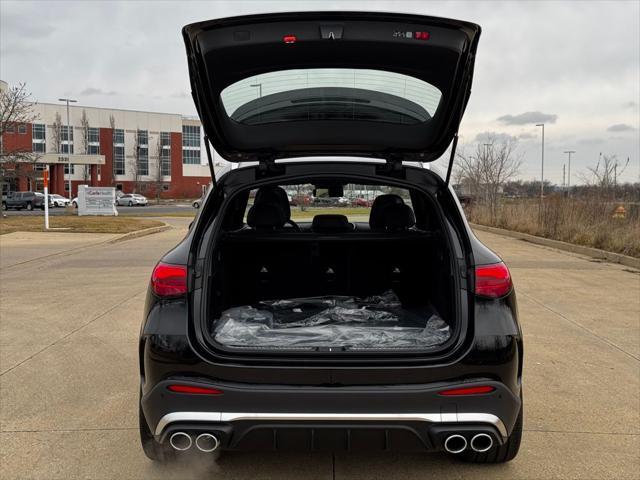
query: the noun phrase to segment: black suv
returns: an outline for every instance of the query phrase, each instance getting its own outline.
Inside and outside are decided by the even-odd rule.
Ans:
[[[30,211],[36,208],[44,210],[45,206],[44,195],[37,192],[9,192],[6,197],[2,199],[2,210],[15,209],[20,210],[24,208]]]
[[[449,182],[451,163],[444,179],[428,166],[451,146],[450,159],[454,159],[458,127],[469,97],[480,26],[462,21],[397,14],[325,12],[258,15],[195,23],[184,28],[192,92],[209,143],[235,166],[215,181],[186,237],[159,261],[152,274],[140,337],[140,435],[146,455],[160,461],[186,450],[204,452],[257,449],[446,451],[470,461],[485,463],[505,462],[517,456],[522,432],[522,339],[512,282],[506,265],[473,235]],[[369,216],[329,206],[313,216],[313,207],[307,208],[308,221],[293,220],[286,191],[340,198],[357,191],[376,192]]]

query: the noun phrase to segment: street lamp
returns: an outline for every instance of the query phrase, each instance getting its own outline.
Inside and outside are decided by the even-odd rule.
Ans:
[[[542,127],[542,141],[541,164],[541,180],[540,199],[541,203],[543,202],[544,192],[544,140],[545,124],[543,123],[539,123],[541,124],[536,124],[537,127]]]
[[[75,103],[78,101],[74,99],[64,98],[59,98],[57,101],[66,102],[67,126],[67,155],[68,177],[68,188],[69,200],[72,200],[72,191],[71,168],[71,159],[70,155],[71,141],[70,118],[69,115],[69,103]]]
[[[564,151],[564,153],[568,154],[568,166],[567,185],[567,195],[570,196],[570,185],[571,165],[571,155],[572,153],[576,153],[576,151]]]

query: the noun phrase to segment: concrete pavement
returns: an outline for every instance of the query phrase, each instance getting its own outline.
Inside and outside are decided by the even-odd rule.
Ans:
[[[216,464],[201,457],[183,460],[172,466],[157,466],[148,461],[139,448],[137,426],[137,338],[146,287],[153,264],[185,234],[189,219],[167,219],[176,229],[120,243],[88,245],[63,254],[45,257],[26,240],[9,243],[0,239],[0,256],[10,259],[0,264],[0,475],[1,479],[138,478],[322,479],[341,478],[381,479],[472,478],[490,479],[603,478],[638,478],[640,442],[640,275],[637,271],[482,232],[479,236],[509,263],[518,292],[519,307],[525,335],[525,433],[519,457],[508,465],[482,466],[464,464],[443,455],[397,454],[225,454]],[[48,249],[66,250],[74,234],[60,234],[59,239],[49,238]]]

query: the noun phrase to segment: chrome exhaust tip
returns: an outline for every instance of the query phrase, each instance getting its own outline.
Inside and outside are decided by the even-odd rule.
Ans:
[[[209,433],[202,433],[196,438],[195,443],[197,448],[202,452],[206,453],[215,451],[219,447],[220,443],[217,437]]]
[[[480,453],[485,452],[492,448],[493,444],[493,438],[489,435],[485,433],[479,433],[474,436],[471,440],[470,445],[473,451]]]
[[[187,433],[183,432],[174,432],[170,437],[169,442],[172,447],[173,448],[178,451],[185,451],[189,449],[192,445],[192,439]]]
[[[447,452],[454,454],[458,454],[464,451],[467,447],[467,441],[465,437],[458,434],[454,434],[447,437],[444,443],[444,447]]]

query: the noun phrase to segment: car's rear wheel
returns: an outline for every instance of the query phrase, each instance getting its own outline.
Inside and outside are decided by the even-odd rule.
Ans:
[[[7,209],[7,205],[4,201],[2,204],[2,210],[6,211],[8,208]]]
[[[175,451],[169,446],[161,444],[155,440],[147,424],[144,414],[140,405],[139,406],[139,428],[141,444],[145,455],[151,460],[159,462],[169,462],[175,458]]]
[[[28,202],[26,207],[28,211],[32,211],[33,210],[33,206],[31,202]]]
[[[514,459],[517,455],[520,447],[523,427],[523,406],[521,406],[519,414],[511,434],[503,445],[495,445],[486,452],[480,453],[469,450],[465,451],[461,456],[462,459],[469,462],[489,464],[504,463]]]
[[[128,203],[129,208],[130,207],[134,206],[133,205],[133,204],[130,200]]]

